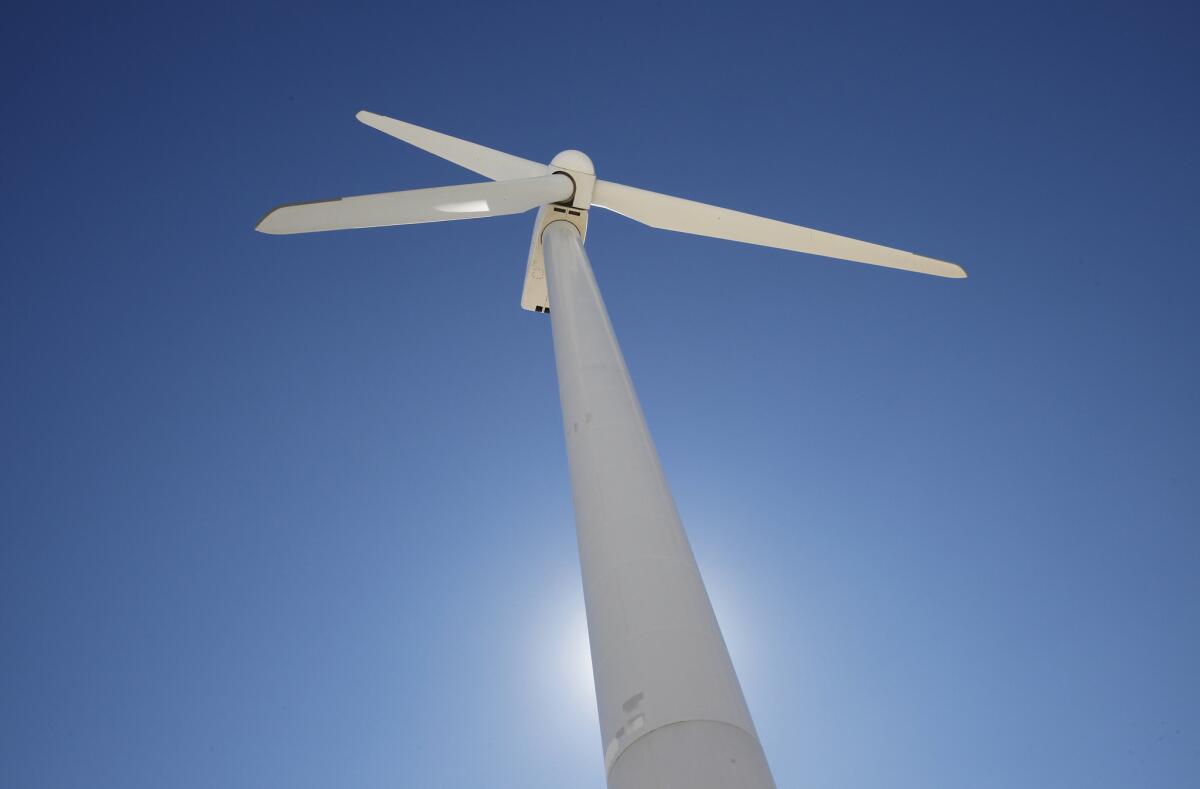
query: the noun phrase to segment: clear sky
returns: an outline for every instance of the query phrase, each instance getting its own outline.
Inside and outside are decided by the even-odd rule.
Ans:
[[[1200,783],[1200,381],[1197,325],[1200,103],[1196,4],[779,4],[493,4],[160,4],[7,10],[0,56],[6,80],[0,151],[0,448],[0,786],[25,788],[596,787],[603,778],[548,319],[518,309],[532,215],[348,233],[269,238],[251,229],[277,203],[467,182],[478,178],[354,122],[364,107],[544,162],[566,147],[589,152],[601,177],[959,261],[971,278],[951,281],[651,230],[597,209],[587,246],[780,788],[1195,787]]]

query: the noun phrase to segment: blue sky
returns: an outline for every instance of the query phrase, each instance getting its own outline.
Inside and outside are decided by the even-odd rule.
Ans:
[[[564,147],[588,151],[602,177],[960,261],[971,278],[948,281],[651,230],[597,210],[588,250],[780,787],[1193,787],[1200,772],[1200,581],[1196,217],[1200,202],[1197,13],[1189,4],[809,5],[422,5],[221,5],[9,10],[0,55],[7,78],[0,158],[2,427],[0,572],[0,784],[16,787],[603,787],[548,321],[518,308],[531,216],[281,239],[251,232],[260,215],[277,203],[469,181],[469,174],[354,122],[364,107],[545,162]]]

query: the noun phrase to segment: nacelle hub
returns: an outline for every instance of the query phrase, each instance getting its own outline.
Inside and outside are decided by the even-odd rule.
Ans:
[[[582,152],[577,150],[565,150],[556,155],[551,162],[551,167],[571,170],[582,174],[595,175],[594,167],[590,158]]]

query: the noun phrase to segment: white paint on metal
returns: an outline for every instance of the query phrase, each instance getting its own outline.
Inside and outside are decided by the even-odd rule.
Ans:
[[[550,222],[543,234],[544,259],[553,309],[551,319],[574,504],[602,741],[610,789],[661,787],[768,789],[774,784],[693,555],[682,526],[577,229],[569,222]]]
[[[574,224],[579,231],[581,238],[586,239],[588,220],[588,213],[596,180],[592,160],[585,154],[576,150],[567,150],[556,154],[549,168],[556,173],[561,173],[571,178],[575,188],[570,200],[560,205],[544,206],[539,212],[533,228],[521,300],[522,309],[544,313],[551,307],[546,284],[542,245],[542,232],[548,224],[555,221],[564,220]]]
[[[521,300],[522,308],[530,311],[548,312],[551,306],[548,289],[546,284],[542,237],[544,229],[551,223],[557,221],[565,221],[574,225],[582,238],[586,239],[589,211],[564,205],[546,205],[539,210],[531,239]]]

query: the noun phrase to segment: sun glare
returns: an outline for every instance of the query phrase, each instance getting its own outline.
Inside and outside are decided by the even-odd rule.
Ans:
[[[584,609],[580,599],[580,604],[570,611],[562,624],[561,643],[561,671],[562,680],[570,698],[574,700],[578,709],[593,717],[596,713],[594,682],[589,640]]]
[[[486,200],[471,200],[459,202],[443,204],[436,206],[437,210],[449,213],[477,213],[489,211],[489,206]]]
[[[543,598],[546,602],[535,622],[537,633],[534,643],[538,644],[536,661],[550,698],[546,701],[561,714],[563,725],[571,727],[595,725],[597,718],[591,659],[583,597],[578,576],[564,571],[563,577],[552,584]]]

